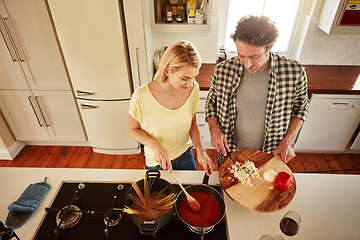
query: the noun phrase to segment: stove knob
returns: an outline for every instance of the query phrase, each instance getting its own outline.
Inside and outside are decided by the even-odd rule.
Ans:
[[[120,191],[124,189],[124,185],[123,184],[119,184],[117,187],[118,190]]]

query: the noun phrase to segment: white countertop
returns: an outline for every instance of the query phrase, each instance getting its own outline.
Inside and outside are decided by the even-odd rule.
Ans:
[[[289,210],[297,211],[302,217],[299,233],[293,237],[288,237],[288,240],[303,239],[309,240],[332,239],[360,240],[360,230],[358,222],[360,218],[360,175],[305,174],[294,174],[297,182],[297,191],[293,200],[286,208],[274,213],[260,213],[246,209],[238,205],[226,196],[224,198],[226,206],[226,214],[230,239],[258,240],[262,234],[267,234],[280,237],[282,234],[279,228],[279,222],[282,216]],[[30,240],[45,213],[44,207],[49,206],[61,181],[106,181],[129,182],[136,181],[144,177],[145,170],[90,169],[77,169],[69,168],[65,169],[53,168],[0,168],[0,220],[4,222],[8,213],[7,206],[17,199],[30,183],[41,182],[47,175],[51,189],[47,194],[39,207],[22,227],[15,230],[21,240]],[[177,176],[181,182],[200,184],[204,175],[203,171],[176,171]],[[168,172],[161,171],[161,177],[172,183],[176,183]],[[218,184],[218,173],[214,172],[210,179],[210,184]]]

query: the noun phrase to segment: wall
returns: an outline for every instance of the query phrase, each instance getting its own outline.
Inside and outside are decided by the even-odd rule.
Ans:
[[[16,141],[9,128],[1,112],[0,113],[0,160],[11,160],[15,158],[15,157],[21,150],[24,146],[24,144],[25,143]]]
[[[305,39],[299,60],[301,63],[311,65],[353,65],[360,66],[360,35],[329,35],[317,27],[319,21],[319,17],[312,17],[310,23]]]
[[[152,33],[153,39],[152,38],[153,46],[156,50],[163,50],[165,46],[167,46],[174,42],[181,40],[188,40],[192,42],[200,53],[203,63],[213,63],[216,61],[219,47],[218,44],[218,39],[219,17],[217,16],[212,16],[211,23],[211,29],[209,33],[197,33],[195,34],[191,32],[181,33]]]
[[[311,0],[311,6],[309,10],[308,15],[312,16],[310,22],[302,48],[298,60],[304,64],[313,65],[360,65],[360,35],[328,35],[319,28],[317,26],[324,0]],[[215,63],[218,55],[219,43],[219,39],[222,32],[222,28],[224,20],[221,16],[225,15],[224,10],[225,0],[213,0],[211,29],[209,33],[199,33],[195,34],[191,32],[185,33],[152,33],[153,48],[157,50],[161,50],[167,45],[173,42],[184,39],[192,41],[201,54],[203,63]]]

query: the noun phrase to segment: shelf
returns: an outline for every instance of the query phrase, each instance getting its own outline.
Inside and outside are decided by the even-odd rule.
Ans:
[[[168,33],[185,32],[201,33],[210,32],[211,20],[211,14],[212,0],[209,0],[209,3],[207,11],[207,19],[206,23],[200,24],[190,24],[186,22],[182,23],[177,23],[174,19],[172,23],[159,22],[155,22],[155,16],[154,4],[154,0],[151,0],[152,4],[150,4],[150,14],[151,26],[152,32],[164,32]]]

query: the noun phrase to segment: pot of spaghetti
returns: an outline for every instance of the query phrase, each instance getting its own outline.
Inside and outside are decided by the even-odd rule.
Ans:
[[[176,193],[174,187],[167,181],[161,178],[160,177],[160,170],[148,170],[144,179],[138,181],[128,190],[125,201],[125,206],[123,211],[128,214],[135,225],[139,227],[140,233],[144,235],[155,235],[158,229],[161,229],[169,223],[173,215],[174,209],[174,205],[176,201]]]
[[[222,220],[225,214],[225,206],[223,198],[219,192],[213,188],[208,185],[209,177],[205,174],[202,185],[192,185],[185,188],[187,192],[199,202],[201,207],[200,211],[196,212],[192,211],[189,206],[187,199],[183,191],[179,192],[177,198],[175,205],[175,209],[178,216],[193,232],[203,235],[211,231],[217,223],[218,223]]]

